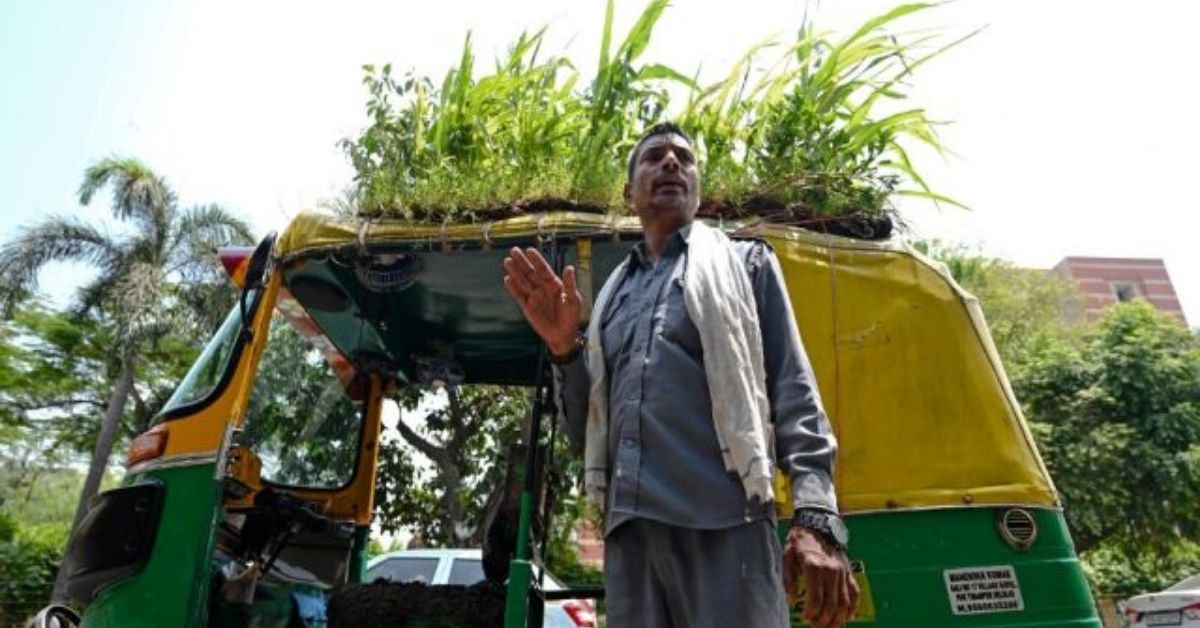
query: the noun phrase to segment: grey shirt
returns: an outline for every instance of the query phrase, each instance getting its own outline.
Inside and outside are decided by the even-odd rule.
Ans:
[[[671,236],[657,263],[647,259],[642,243],[633,248],[627,274],[601,315],[602,344],[609,381],[609,477],[606,535],[631,518],[643,518],[694,529],[722,529],[773,516],[773,505],[749,502],[737,474],[726,471],[716,437],[699,333],[686,311],[683,294],[689,226]],[[760,241],[733,241],[746,264],[757,303],[778,466],[791,478],[793,506],[837,512],[832,476],[836,446],[794,318],[778,261],[769,246]],[[572,444],[581,449],[585,431],[590,378],[581,357],[555,368],[556,396]]]

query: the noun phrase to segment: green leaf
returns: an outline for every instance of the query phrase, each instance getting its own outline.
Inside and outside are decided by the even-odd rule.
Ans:
[[[608,66],[610,58],[609,55],[612,34],[614,11],[614,0],[608,0],[606,4],[606,10],[602,33],[600,56],[598,67],[598,73],[604,73]]]
[[[628,34],[617,52],[627,62],[637,59],[649,44],[652,32],[655,25],[668,5],[668,0],[652,0],[646,7]]]
[[[659,64],[651,64],[642,67],[638,74],[638,80],[641,81],[668,79],[681,84],[695,90],[699,88],[693,79],[665,65]]]

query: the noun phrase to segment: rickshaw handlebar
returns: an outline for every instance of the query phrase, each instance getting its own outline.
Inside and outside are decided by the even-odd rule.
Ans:
[[[301,524],[304,530],[322,534],[332,534],[344,538],[348,538],[354,534],[354,524],[334,520],[323,515],[316,511],[316,504],[299,499],[286,493],[272,491],[268,506],[285,519],[291,520]]]

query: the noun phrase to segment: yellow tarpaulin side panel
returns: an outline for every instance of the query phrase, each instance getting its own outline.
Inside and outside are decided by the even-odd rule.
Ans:
[[[956,286],[944,269],[929,262],[900,241],[866,242],[822,235],[799,228],[760,225],[746,227],[743,232],[768,239],[778,253],[804,342],[815,369],[822,396],[840,444],[836,478],[841,509],[846,512],[993,504],[1058,505],[1054,489],[1004,375],[976,300]],[[441,242],[550,234],[641,231],[636,219],[557,211],[490,223],[441,227],[394,221],[365,222],[340,220],[317,214],[300,214],[276,242],[276,255],[285,258],[308,251],[428,239],[432,250]]]
[[[1056,494],[1010,391],[975,299],[958,288],[944,272],[898,242],[879,246],[792,229],[760,230],[773,245],[780,260],[799,326],[839,443],[836,483],[843,512],[990,504],[1024,504],[1057,506]]]

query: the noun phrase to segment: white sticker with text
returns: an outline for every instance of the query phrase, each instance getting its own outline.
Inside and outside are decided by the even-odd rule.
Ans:
[[[1018,582],[1012,566],[1002,565],[998,566],[975,567],[945,570],[943,574],[952,611],[956,615],[968,615],[975,614],[1019,611],[1023,610],[1023,602]]]

